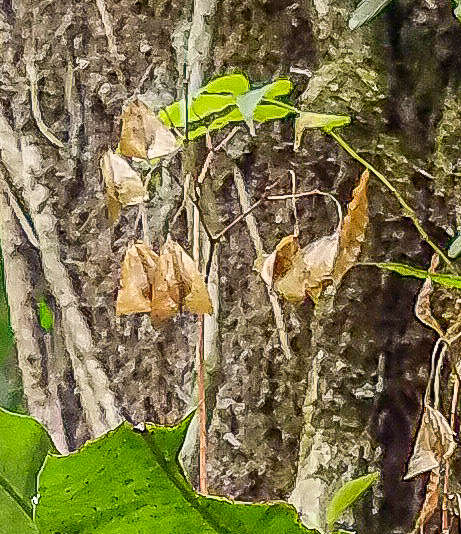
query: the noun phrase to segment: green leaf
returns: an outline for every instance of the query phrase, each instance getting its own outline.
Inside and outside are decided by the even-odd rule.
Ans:
[[[250,87],[248,79],[242,74],[233,74],[222,76],[213,80],[206,85],[200,92],[215,93],[230,93],[235,97],[248,91]]]
[[[456,275],[432,273],[425,270],[413,267],[412,266],[398,263],[389,262],[387,263],[364,263],[361,265],[368,265],[377,267],[395,272],[403,276],[413,277],[423,279],[429,278],[433,281],[447,287],[454,288],[461,288],[461,276]]]
[[[270,120],[274,120],[284,118],[288,115],[292,114],[294,112],[289,109],[276,105],[272,104],[268,104],[262,103],[257,106],[254,112],[254,120],[258,122],[265,122]]]
[[[254,89],[242,95],[237,96],[237,105],[240,110],[245,121],[249,126],[251,134],[254,135],[254,124],[253,126],[254,115],[256,108],[263,98],[274,99],[275,97],[289,94],[292,90],[292,85],[290,81],[286,79],[279,79],[258,89]]]
[[[461,235],[460,233],[453,241],[450,245],[447,255],[451,258],[457,258],[461,253]]]
[[[37,476],[47,454],[53,447],[51,440],[46,432],[40,424],[30,417],[14,414],[0,408],[0,533],[5,534],[22,534],[37,533],[38,531],[32,520],[32,514],[33,508],[31,499],[37,494]]]
[[[388,5],[393,1],[391,0],[362,0],[358,5],[352,14],[349,20],[349,28],[353,30],[361,26],[376,16]]]
[[[350,116],[341,115],[323,114],[308,112],[301,112],[295,122],[295,135],[294,150],[298,149],[301,143],[303,133],[307,129],[311,129],[322,128],[326,131],[330,131],[334,128],[341,127],[350,123],[351,121]]]
[[[455,6],[454,11],[453,11],[456,18],[457,18],[460,23],[461,21],[461,0],[455,0]]]
[[[39,478],[40,500],[35,513],[41,534],[150,534],[154,533],[165,534],[306,534],[310,532],[299,521],[295,509],[286,503],[277,502],[257,504],[239,503],[222,498],[205,497],[197,494],[183,475],[177,458],[192,416],[175,427],[162,427],[148,424],[144,432],[134,431],[130,425],[125,423],[103,437],[88,443],[77,452],[66,456],[48,456]]]
[[[48,333],[52,331],[54,324],[54,317],[53,312],[47,303],[44,297],[41,297],[38,303],[39,317],[40,326]]]
[[[347,482],[336,492],[327,508],[326,515],[326,519],[330,529],[332,528],[335,523],[346,509],[350,507],[357,499],[361,497],[368,488],[379,479],[379,472],[375,472]]]

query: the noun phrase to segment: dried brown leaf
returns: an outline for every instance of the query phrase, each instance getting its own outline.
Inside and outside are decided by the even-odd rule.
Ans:
[[[343,277],[350,268],[354,266],[360,254],[362,244],[365,239],[365,234],[369,219],[368,214],[368,208],[367,189],[369,178],[369,173],[366,169],[362,174],[359,183],[352,193],[352,199],[348,206],[348,211],[341,229],[340,236],[338,256],[334,266],[332,277],[337,286]]]
[[[443,331],[436,318],[432,314],[430,299],[433,292],[433,286],[431,278],[427,278],[424,282],[418,295],[415,305],[415,316],[424,324],[435,330],[441,337],[445,337]],[[439,262],[439,258],[437,254],[434,254],[431,261],[431,265],[429,272],[435,272]]]
[[[439,501],[440,487],[440,478],[439,469],[437,468],[432,471],[427,485],[425,499],[418,517],[415,528],[414,533],[419,533],[424,531],[424,527],[431,518],[437,509]]]
[[[157,270],[155,272],[152,293],[152,310],[151,314],[153,322],[160,322],[173,316],[184,308],[190,312],[199,314],[212,313],[213,309],[206,285],[194,262],[179,244],[168,238],[161,251]]]
[[[170,130],[159,120],[155,114],[148,106],[138,99],[127,106],[122,115],[122,128],[120,140],[120,150],[122,154],[128,157],[147,158],[152,159],[164,156],[172,153],[177,150],[178,145],[174,136]]]
[[[272,253],[264,260],[261,271],[261,276],[266,283],[271,286],[288,272],[293,265],[293,261],[299,250],[299,245],[298,238],[293,235],[290,235],[283,238]]]
[[[131,246],[127,251],[121,267],[121,281],[116,306],[116,315],[124,315],[149,312],[151,309],[151,288],[147,273],[140,254],[140,245],[136,244]],[[157,261],[157,257],[153,251],[148,251],[152,262]]]
[[[449,458],[453,453],[456,447],[454,439],[454,433],[445,417],[438,410],[426,405],[423,415],[413,450],[404,479],[408,480],[418,475],[439,467],[441,461]]]
[[[330,278],[338,251],[339,239],[339,235],[336,231],[334,234],[323,237],[309,244],[303,249],[297,251],[290,259],[291,263],[290,268],[286,271],[284,275],[274,282],[274,287],[281,296],[285,299],[292,302],[299,302],[304,300],[309,295],[315,303],[323,290],[325,282]]]
[[[109,215],[111,222],[118,220],[121,208],[126,206],[139,204],[145,200],[146,192],[140,176],[137,172],[133,170],[127,161],[119,155],[114,153],[110,149],[105,152],[100,161],[100,166],[106,187],[107,203]]]

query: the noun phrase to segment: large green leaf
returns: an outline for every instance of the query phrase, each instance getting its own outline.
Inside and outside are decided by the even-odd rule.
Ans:
[[[231,74],[229,75],[225,75],[215,79],[208,83],[200,92],[215,93],[229,93],[236,97],[241,94],[245,93],[249,90],[250,86],[249,82],[245,75],[241,74]]]
[[[299,522],[295,509],[285,503],[244,504],[220,498],[205,497],[197,494],[185,478],[178,463],[178,457],[191,417],[175,427],[161,427],[148,424],[144,432],[138,432],[126,423],[99,439],[88,443],[76,453],[65,456],[49,456],[40,475],[39,482],[40,501],[37,507],[37,521],[42,534],[205,534],[212,533],[235,534],[300,534],[309,532]]]
[[[292,85],[290,81],[286,79],[278,79],[276,81],[259,88],[247,92],[241,95],[237,96],[237,105],[241,112],[244,119],[250,127],[250,131],[254,136],[254,128],[253,123],[255,111],[258,105],[265,98],[270,99],[289,94],[292,90]]]
[[[405,264],[389,262],[390,263],[366,263],[362,265],[370,265],[395,272],[403,276],[405,276],[423,279],[429,278],[435,282],[450,288],[457,288],[461,289],[461,276],[445,274],[432,273],[428,271],[410,266]]]
[[[358,5],[352,14],[349,20],[349,28],[353,30],[361,26],[376,16],[388,5],[393,1],[391,0],[362,0]]]
[[[47,454],[53,447],[51,440],[46,432],[40,424],[30,417],[14,414],[0,408],[0,533],[5,534],[22,534],[37,533],[38,531],[31,518],[33,510],[32,499],[37,493],[37,476]]]
[[[350,507],[357,499],[361,497],[368,488],[379,479],[379,472],[375,472],[347,482],[336,492],[327,508],[326,515],[326,519],[330,529],[331,529],[346,509]]]

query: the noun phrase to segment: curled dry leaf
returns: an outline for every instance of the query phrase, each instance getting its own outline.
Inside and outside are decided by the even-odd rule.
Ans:
[[[121,208],[142,203],[146,197],[146,192],[140,176],[137,172],[133,170],[127,161],[122,157],[108,149],[102,157],[100,161],[100,165],[106,188],[107,202],[110,222],[115,222],[119,217]]]
[[[281,240],[274,250],[264,261],[261,271],[261,276],[268,285],[272,287],[275,282],[285,275],[287,271],[291,269],[293,265],[293,261],[296,255],[299,251],[299,245],[298,238],[293,235],[289,235]]]
[[[151,308],[151,290],[152,276],[157,266],[158,261],[158,257],[146,244],[134,244],[127,251],[121,267],[121,286],[118,295],[116,306],[116,315],[124,315],[150,312]]]
[[[169,129],[159,120],[155,114],[148,106],[138,99],[127,106],[122,115],[122,128],[120,140],[120,150],[122,154],[128,157],[147,158],[152,159],[161,157],[173,153],[179,148],[175,137]]]
[[[168,238],[161,251],[157,268],[155,272],[152,290],[151,315],[153,322],[160,322],[173,316],[183,309],[196,314],[212,313],[213,309],[206,285],[193,260],[179,244]]]
[[[433,286],[431,278],[426,278],[416,300],[415,307],[415,315],[422,323],[432,328],[442,337],[444,337],[444,332],[436,319],[432,314],[430,299],[433,292]],[[431,263],[430,272],[435,272],[439,261],[438,255],[434,253]]]
[[[332,278],[337,286],[343,277],[350,268],[354,266],[360,254],[362,244],[365,239],[365,234],[369,219],[368,214],[368,207],[367,190],[369,179],[369,173],[367,169],[361,175],[359,183],[352,193],[352,199],[348,205],[348,210],[341,229],[340,236],[338,256],[333,269]]]
[[[291,248],[292,255],[288,255],[281,264],[286,271],[277,278],[272,276],[274,287],[281,296],[288,301],[295,302],[301,302],[309,295],[315,303],[317,301],[322,291],[325,281],[330,278],[338,251],[339,239],[339,234],[336,230],[334,234],[323,237],[309,244],[303,249],[294,251],[295,249]],[[291,250],[288,248],[289,240],[283,245],[283,239],[279,246],[283,250]]]
[[[414,534],[419,534],[424,531],[424,527],[433,515],[437,509],[439,500],[440,476],[438,467],[437,469],[432,470],[430,476],[426,489],[425,499],[418,517],[414,531]]]
[[[184,309],[190,312],[199,314],[212,313],[212,306],[206,285],[194,262],[179,244],[168,238],[159,256],[148,246],[144,243],[138,243],[130,247],[127,251],[122,265],[121,276],[121,287],[118,294],[116,309],[116,314],[121,315],[150,312],[153,323],[158,323],[172,317]]]
[[[439,467],[441,461],[450,458],[456,448],[456,444],[454,440],[454,433],[445,417],[438,410],[426,405],[423,415],[413,450],[404,479],[408,480],[420,474],[430,471]]]

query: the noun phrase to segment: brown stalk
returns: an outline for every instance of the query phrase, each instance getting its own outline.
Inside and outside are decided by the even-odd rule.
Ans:
[[[445,468],[443,492],[442,509],[442,534],[449,534],[448,505],[448,491],[450,468],[450,459],[447,459],[445,463]],[[450,426],[454,431],[456,413],[458,401],[460,381],[457,373],[453,373],[454,382],[450,418]]]

